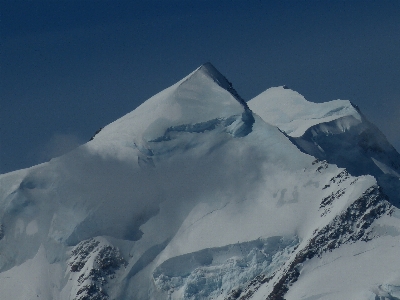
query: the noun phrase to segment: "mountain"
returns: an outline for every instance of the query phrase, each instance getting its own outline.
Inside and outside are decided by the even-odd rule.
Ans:
[[[267,90],[248,102],[248,106],[267,122],[276,126],[282,130],[300,150],[322,160],[326,160],[331,163],[347,169],[351,174],[356,176],[368,174],[373,175],[384,189],[386,194],[390,196],[391,202],[399,208],[400,202],[400,155],[376,126],[369,122],[357,106],[346,100],[338,100],[322,103],[315,103],[309,102],[300,94],[285,87],[275,87]]]
[[[309,103],[295,92],[282,88],[274,88],[246,103],[233,88],[229,81],[208,62],[174,85],[150,98],[135,110],[105,127],[89,142],[67,154],[31,168],[0,175],[0,283],[1,299],[157,299],[400,299],[400,262],[399,258],[400,216],[396,199],[378,184],[376,172],[390,177],[393,182],[398,173],[397,162],[398,155],[378,130],[349,102],[338,101],[326,104]],[[353,137],[364,134],[362,128],[369,130],[365,143],[358,144],[349,168],[334,160],[337,151],[348,156],[349,148],[344,147],[348,130]],[[363,165],[369,158],[374,164]],[[330,142],[335,148],[324,148]],[[375,144],[382,150],[374,152]],[[333,130],[343,127],[342,133]],[[394,182],[390,191],[397,188]]]

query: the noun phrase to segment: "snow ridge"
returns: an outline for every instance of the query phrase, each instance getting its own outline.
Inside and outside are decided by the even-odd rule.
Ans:
[[[72,288],[72,294],[74,294],[74,300],[95,299],[108,300],[109,296],[107,292],[107,287],[114,278],[117,270],[126,265],[125,260],[121,257],[118,249],[109,244],[105,240],[99,239],[90,239],[80,242],[71,252],[71,257],[69,260],[68,264],[70,268],[70,278],[74,285]]]
[[[204,64],[197,70],[206,74],[211,78],[220,86],[226,90],[230,93],[244,106],[247,111],[249,108],[247,104],[243,98],[241,98],[241,97],[233,87],[232,83],[224,76],[209,62],[208,62]]]
[[[400,188],[400,155],[387,140],[377,127],[368,121],[357,106],[346,100],[338,100],[322,103],[315,103],[309,102],[300,94],[291,90],[278,87],[271,88],[249,101],[249,107],[263,118],[267,122],[276,126],[286,133],[294,144],[305,153],[347,169],[353,175],[358,176],[368,174],[373,175],[389,197],[391,203],[400,208],[400,198],[397,192]]]

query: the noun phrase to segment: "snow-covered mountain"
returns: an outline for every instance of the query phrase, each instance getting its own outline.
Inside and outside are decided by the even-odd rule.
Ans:
[[[105,127],[88,143],[65,155],[31,168],[0,175],[0,299],[199,299],[400,299],[400,262],[399,258],[400,214],[398,207],[399,155],[379,131],[349,102],[339,100],[321,104],[310,103],[293,91],[282,88],[272,88],[247,103],[236,93],[229,81],[210,64],[205,64],[174,85],[149,99],[135,110]]]
[[[351,174],[356,176],[368,174],[373,175],[384,189],[386,194],[390,196],[391,201],[395,206],[400,206],[400,155],[386,139],[376,126],[369,122],[361,112],[357,106],[346,100],[336,100],[324,103],[315,103],[309,102],[300,94],[285,87],[275,87],[267,90],[248,102],[249,107],[267,122],[276,126],[289,136],[292,142],[298,146],[300,150],[322,160],[326,160],[330,163],[346,168]]]

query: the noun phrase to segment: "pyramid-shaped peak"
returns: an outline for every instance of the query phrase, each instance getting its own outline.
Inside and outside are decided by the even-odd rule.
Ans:
[[[222,87],[226,89],[232,88],[232,84],[227,80],[225,76],[223,76],[209,61],[198,68],[197,72],[198,71],[203,73],[212,79]]]
[[[199,72],[211,79],[221,87],[229,92],[240,104],[244,106],[245,109],[249,109],[248,108],[246,101],[242,98],[241,97],[233,87],[231,82],[215,68],[213,64],[209,62],[206,62],[197,69],[192,75],[193,75]]]
[[[94,144],[100,140],[107,141],[112,141],[113,146],[118,143],[125,144],[127,139],[132,139],[150,141],[157,139],[161,136],[170,128],[177,126],[197,124],[217,119],[227,119],[233,116],[243,116],[248,118],[245,121],[249,123],[249,129],[254,121],[246,103],[236,92],[229,81],[210,63],[205,63],[180,81],[150,98],[133,111],[105,127],[96,137]]]

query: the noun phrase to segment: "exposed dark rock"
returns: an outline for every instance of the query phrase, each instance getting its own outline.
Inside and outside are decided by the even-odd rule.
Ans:
[[[121,266],[125,266],[126,262],[121,256],[118,249],[110,245],[101,245],[100,242],[95,239],[90,239],[80,243],[73,249],[72,254],[71,261],[69,264],[71,268],[71,272],[82,272],[78,277],[77,282],[79,289],[74,300],[105,300],[109,299],[105,286],[111,280],[115,278],[115,273]],[[91,262],[91,266],[89,263],[89,258],[92,258]]]
[[[297,254],[295,258],[283,273],[284,275],[275,284],[271,293],[266,300],[284,300],[284,296],[292,284],[297,281],[300,274],[300,269],[303,262],[316,256],[321,256],[324,252],[333,250],[345,243],[352,243],[358,241],[367,241],[371,239],[368,230],[371,224],[378,218],[385,214],[391,214],[393,210],[393,206],[388,202],[386,197],[378,186],[372,186],[364,192],[362,196],[359,198],[341,214],[337,216],[327,225],[315,233],[314,237],[310,240],[307,246]]]
[[[95,133],[90,139],[89,141],[92,141],[94,138],[104,127],[102,127],[98,129]]]
[[[69,262],[71,272],[79,272],[84,266],[93,250],[99,245],[99,241],[97,241],[93,239],[89,239],[81,242],[76,246],[72,252],[70,263]]]

